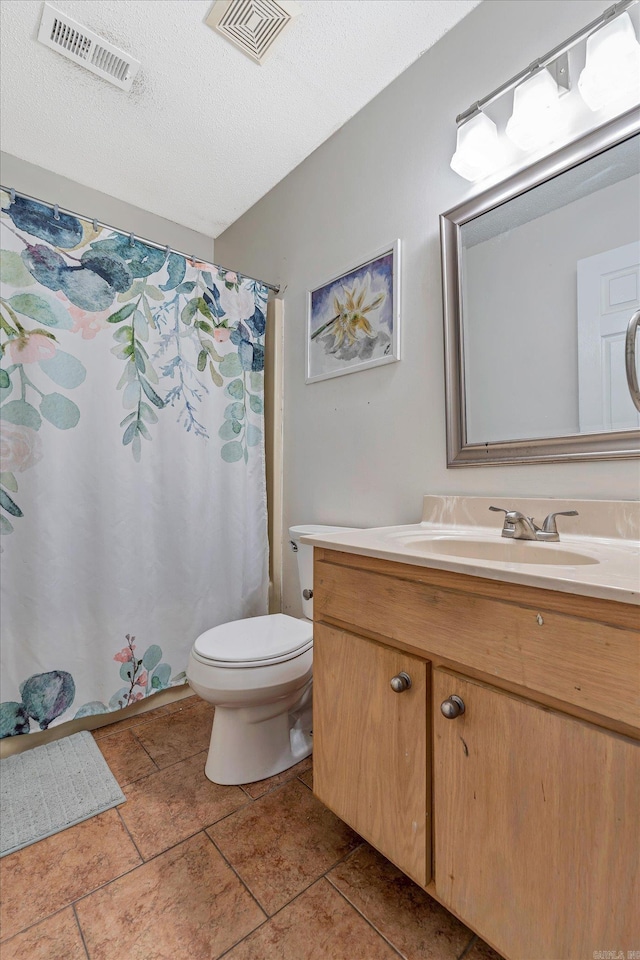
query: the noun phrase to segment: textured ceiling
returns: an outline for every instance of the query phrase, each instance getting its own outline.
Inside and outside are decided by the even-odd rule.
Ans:
[[[212,6],[208,0],[59,0],[53,5],[142,61],[141,70],[129,95],[35,41],[42,8],[41,0],[1,0],[1,144],[4,151],[213,237],[217,236],[469,12],[481,0],[301,0],[302,12],[262,66],[256,64],[202,22]]]

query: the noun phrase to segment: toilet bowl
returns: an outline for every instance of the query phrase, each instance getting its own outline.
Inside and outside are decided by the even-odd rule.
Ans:
[[[191,650],[187,670],[188,683],[200,697],[216,706],[205,773],[212,782],[226,785],[247,783],[268,778],[294,765],[312,753],[312,665],[313,661],[312,592],[313,548],[299,543],[300,536],[317,532],[341,532],[349,528],[309,525],[289,528],[290,542],[298,563],[304,618],[298,619],[281,613],[233,621],[207,630],[197,638]]]

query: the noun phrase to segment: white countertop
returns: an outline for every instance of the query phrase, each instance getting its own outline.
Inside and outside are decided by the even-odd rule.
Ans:
[[[537,522],[549,511],[576,508],[583,519],[559,517],[560,543],[502,539],[500,515],[487,515],[488,505],[496,501],[486,498],[424,497],[423,522],[415,524],[352,530],[346,532],[303,537],[301,542],[338,551],[452,571],[473,576],[640,605],[640,541],[630,534],[637,534],[640,503],[611,501],[561,501],[512,499],[507,505],[529,515],[533,507]],[[517,555],[547,558],[568,552],[577,554],[588,562],[575,563],[515,562],[448,555],[445,551],[450,547],[455,551],[457,544],[481,541],[493,550],[500,550],[499,543]],[[580,522],[590,529],[578,534],[575,529]],[[573,528],[570,533],[562,531],[570,522]],[[503,505],[498,497],[496,505]]]

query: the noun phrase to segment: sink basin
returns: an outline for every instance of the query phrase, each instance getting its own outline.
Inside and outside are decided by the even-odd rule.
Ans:
[[[429,554],[478,560],[495,561],[508,563],[565,566],[598,564],[598,560],[592,556],[563,548],[554,544],[545,544],[529,541],[503,539],[499,540],[470,539],[430,536],[414,536],[403,539],[407,548]]]

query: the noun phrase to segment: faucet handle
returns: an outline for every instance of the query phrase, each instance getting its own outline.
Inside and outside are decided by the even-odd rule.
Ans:
[[[540,529],[532,517],[528,517],[517,510],[508,510],[490,505],[489,510],[496,512],[505,512],[505,518],[501,536],[506,538],[530,540],[536,539]]]
[[[489,506],[489,510],[495,512],[503,512],[505,515],[503,530],[510,531],[512,532],[514,529],[513,519],[512,515],[513,511],[510,511],[504,508],[497,507],[492,505],[493,506]]]
[[[555,518],[558,516],[577,516],[580,514],[575,510],[571,510],[567,511],[559,511],[549,514],[545,519],[541,530],[538,539],[551,540],[559,540],[559,536]]]
[[[537,529],[534,519],[526,516],[519,511],[514,509],[508,510],[499,507],[491,506],[488,509],[495,512],[505,512],[505,526],[514,524],[517,521],[523,521],[530,522],[533,527]]]

